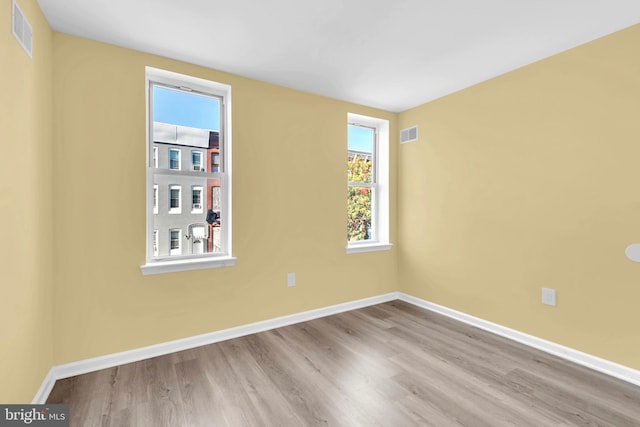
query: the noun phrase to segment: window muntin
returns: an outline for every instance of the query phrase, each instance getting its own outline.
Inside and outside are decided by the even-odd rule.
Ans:
[[[230,136],[227,131],[230,127],[230,86],[147,67],[148,119],[148,140],[149,166],[148,170],[147,263],[141,267],[143,274],[233,265],[236,259],[231,256],[231,215]],[[204,238],[191,239],[192,224],[197,224],[195,235],[201,236],[204,227]],[[171,230],[190,230],[178,240],[176,233]],[[160,206],[158,214],[152,216],[154,199]],[[209,211],[216,209],[210,223],[206,221]],[[184,258],[195,258],[194,263],[182,264]],[[212,200],[214,186],[217,190],[218,200]],[[215,165],[208,165],[207,160],[215,159]],[[157,193],[152,189],[157,185],[159,189]],[[155,168],[156,162],[160,163],[160,168]],[[222,215],[227,219],[221,222]]]

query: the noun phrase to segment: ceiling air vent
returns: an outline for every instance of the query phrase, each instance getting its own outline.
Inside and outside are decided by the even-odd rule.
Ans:
[[[412,127],[404,129],[401,130],[400,135],[400,143],[402,144],[410,142],[415,141],[418,139],[418,127],[416,126],[412,126]]]
[[[12,27],[13,34],[29,56],[31,59],[32,55],[32,28],[21,10],[15,0],[13,0]]]

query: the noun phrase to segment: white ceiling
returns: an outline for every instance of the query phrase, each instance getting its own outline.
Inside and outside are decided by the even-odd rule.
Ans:
[[[640,0],[281,0],[37,0],[53,30],[184,61],[310,92],[396,112],[405,110],[640,22]]]

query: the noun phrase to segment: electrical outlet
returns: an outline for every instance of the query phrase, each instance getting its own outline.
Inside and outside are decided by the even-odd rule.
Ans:
[[[288,273],[287,277],[287,281],[288,287],[296,286],[296,277],[295,273]]]
[[[542,303],[546,305],[552,306],[556,306],[556,290],[554,289],[546,288],[542,288]]]

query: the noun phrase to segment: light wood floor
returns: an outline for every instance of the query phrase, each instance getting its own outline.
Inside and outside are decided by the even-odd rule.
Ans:
[[[640,426],[640,388],[518,344],[400,301],[394,301],[173,354],[57,381],[47,403],[69,403],[72,426],[298,426],[317,425],[342,426],[524,426]]]

